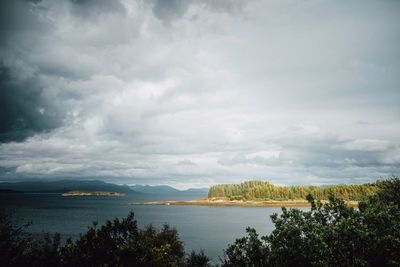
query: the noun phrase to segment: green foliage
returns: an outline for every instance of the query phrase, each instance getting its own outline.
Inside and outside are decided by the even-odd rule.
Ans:
[[[0,266],[100,266],[186,266],[186,262],[190,262],[194,266],[209,266],[209,260],[203,253],[193,254],[185,261],[185,254],[183,245],[178,236],[177,230],[166,224],[159,230],[151,225],[139,230],[133,212],[121,220],[116,218],[112,221],[108,221],[99,228],[96,221],[89,227],[87,232],[80,235],[79,239],[75,241],[68,239],[65,244],[60,244],[60,237],[57,233],[53,237],[45,233],[41,239],[35,241],[24,229],[25,225],[18,227],[11,214],[0,210]]]
[[[299,199],[305,199],[308,194],[312,194],[316,200],[327,200],[331,194],[338,198],[349,201],[354,201],[367,200],[369,196],[375,194],[377,188],[375,184],[351,185],[328,186],[323,188],[312,186],[308,187],[302,186],[294,186],[290,187],[282,186],[276,186],[267,182],[255,180],[256,181],[249,181],[239,184],[223,184],[210,187],[208,194],[208,198],[219,197],[229,198],[231,200],[258,199],[261,200],[277,200],[281,201]]]
[[[1,254],[0,261],[0,266],[23,266],[27,261],[27,248],[29,248],[31,244],[31,236],[23,230],[30,224],[18,226],[18,222],[16,222],[11,213],[8,213],[3,210],[0,210],[0,250]]]
[[[324,204],[315,201],[312,195],[307,196],[308,201],[312,204],[311,211],[301,211],[297,209],[290,209],[282,208],[282,215],[275,214],[271,216],[275,228],[270,235],[259,238],[255,230],[250,228],[247,229],[248,236],[236,240],[234,244],[230,245],[226,251],[223,266],[400,266],[400,216],[398,190],[392,190],[400,185],[399,178],[394,177],[378,184],[378,195],[370,197],[368,201],[360,203],[359,210],[347,207],[343,201],[333,196],[329,197],[330,203]]]
[[[111,266],[119,265],[120,266],[125,266],[132,262],[138,263],[147,262],[149,258],[148,253],[139,243],[139,235],[137,226],[137,222],[133,219],[134,217],[132,211],[128,216],[120,221],[117,217],[113,221],[109,221],[98,229],[95,221],[85,234],[81,235],[79,239],[74,242],[71,239],[67,240],[67,244],[62,250],[62,256],[63,264],[69,266],[99,266],[103,264]],[[148,257],[141,257],[144,255]]]
[[[211,265],[209,263],[210,259],[204,254],[204,250],[201,250],[200,253],[196,253],[195,251],[192,251],[186,261],[186,266],[195,267],[211,267]]]
[[[145,248],[152,248],[151,258],[153,259],[153,263],[158,266],[170,266],[167,264],[172,263],[178,265],[182,265],[184,258],[185,254],[183,245],[181,241],[179,240],[177,231],[175,228],[171,228],[168,224],[164,224],[161,230],[157,229],[151,225],[146,226],[145,229],[139,231],[139,238],[141,246]]]
[[[376,196],[377,200],[381,202],[383,204],[389,204],[391,203],[400,206],[400,180],[398,177],[392,176],[389,179],[381,181],[377,181],[376,184],[378,188],[378,190]]]
[[[25,266],[41,266],[45,267],[52,266],[61,266],[61,247],[60,236],[58,233],[53,236],[49,235],[48,233],[44,233],[40,239],[32,240],[29,248],[28,255],[28,263],[25,264]]]
[[[268,262],[266,262],[267,258],[264,256],[268,254],[269,247],[263,245],[263,241],[259,239],[255,229],[247,227],[246,230],[248,236],[237,239],[234,244],[229,246],[225,253],[225,258],[223,266],[267,266]]]

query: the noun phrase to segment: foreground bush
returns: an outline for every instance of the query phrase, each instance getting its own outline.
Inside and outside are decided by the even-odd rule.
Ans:
[[[21,227],[16,227],[11,215],[2,211],[0,215],[0,266],[100,266],[186,266],[186,262],[193,266],[209,266],[209,260],[202,251],[199,255],[193,252],[186,260],[183,244],[178,237],[177,230],[166,224],[160,230],[150,225],[139,231],[133,212],[120,221],[117,217],[112,221],[107,221],[105,225],[98,227],[96,222],[90,227],[86,233],[80,235],[79,239],[75,241],[68,239],[66,244],[61,245],[59,234],[52,236],[46,234],[39,240],[35,240]]]
[[[311,211],[307,212],[296,209],[290,209],[282,208],[282,213],[279,217],[275,214],[271,216],[275,229],[270,235],[259,237],[255,230],[247,227],[247,236],[236,240],[225,252],[225,257],[223,261],[223,266],[400,266],[400,212],[399,207],[400,181],[398,177],[393,177],[377,184],[378,190],[375,196],[370,197],[368,201],[359,204],[359,210],[347,207],[343,201],[331,196],[329,204],[316,203],[310,194],[307,198],[312,205]]]

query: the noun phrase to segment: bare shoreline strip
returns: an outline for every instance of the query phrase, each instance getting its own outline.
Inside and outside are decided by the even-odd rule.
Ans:
[[[66,193],[63,193],[62,196],[125,196],[125,194],[123,193],[114,192],[96,191],[90,191],[76,190],[74,191],[70,191]]]
[[[178,205],[201,206],[230,206],[251,207],[311,207],[310,203],[306,202],[214,202],[208,201],[210,202],[188,201],[169,201],[165,202],[156,202],[134,203],[128,203],[128,205]],[[358,207],[358,204],[348,203],[348,206],[356,208]]]

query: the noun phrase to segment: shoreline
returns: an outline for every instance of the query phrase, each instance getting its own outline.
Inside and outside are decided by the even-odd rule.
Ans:
[[[133,203],[128,203],[128,205],[176,205],[199,206],[228,206],[249,207],[311,207],[310,203],[306,202],[287,201],[275,202],[250,202],[228,201],[198,201],[173,201],[155,202]],[[358,203],[347,203],[348,207],[358,208]]]
[[[90,191],[76,190],[74,191],[70,191],[66,193],[63,193],[62,196],[67,196],[65,197],[72,196],[124,196],[127,194],[115,192],[97,191]]]

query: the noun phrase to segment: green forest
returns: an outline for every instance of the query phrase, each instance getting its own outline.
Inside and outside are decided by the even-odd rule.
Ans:
[[[293,186],[289,187],[285,186],[277,186],[265,181],[256,180],[252,181],[248,181],[240,184],[224,184],[211,186],[208,193],[208,198],[228,198],[231,200],[276,200],[280,201],[293,200],[305,200],[308,194],[312,194],[315,200],[328,200],[330,195],[346,201],[358,201],[367,200],[369,196],[374,195],[380,182],[379,180],[374,183],[370,183],[359,185],[341,185],[321,187],[311,186]]]

